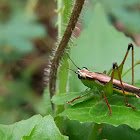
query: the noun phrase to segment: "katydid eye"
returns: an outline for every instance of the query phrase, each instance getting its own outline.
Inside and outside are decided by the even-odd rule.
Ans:
[[[81,68],[84,70],[89,70],[85,67]]]
[[[81,74],[78,74],[78,78],[80,79],[84,79],[83,78]]]

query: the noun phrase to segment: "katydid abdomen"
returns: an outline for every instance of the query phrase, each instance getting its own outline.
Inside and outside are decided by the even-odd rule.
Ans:
[[[81,80],[84,85],[90,88],[94,88],[92,87],[96,85],[96,83],[101,85],[102,86],[103,86],[111,80],[111,77],[105,74],[101,73],[93,72],[86,70],[81,70],[81,73],[85,73],[83,74],[86,76],[78,78]],[[140,97],[140,88],[134,86],[130,84],[123,82],[122,82],[125,92],[125,94],[130,95],[135,95],[136,97]],[[119,80],[115,79],[113,79],[113,90],[115,90],[119,92],[120,93],[122,93],[122,88]]]

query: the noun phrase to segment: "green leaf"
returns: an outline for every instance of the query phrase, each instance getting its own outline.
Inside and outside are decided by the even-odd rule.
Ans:
[[[81,122],[85,122],[89,121],[91,122],[95,122],[99,124],[104,123],[110,124],[116,126],[123,124],[127,124],[128,125],[132,128],[135,129],[139,129],[140,127],[140,118],[139,120],[140,112],[140,100],[134,97],[127,97],[129,103],[136,107],[137,108],[135,111],[130,108],[131,107],[126,107],[124,100],[124,97],[119,95],[114,95],[110,97],[109,96],[108,101],[112,110],[112,114],[111,116],[107,115],[109,114],[109,112],[108,108],[104,99],[98,102],[97,103],[95,99],[91,99],[87,101],[74,105],[71,108],[67,109],[61,114],[59,115],[66,116],[72,120],[77,120]]]
[[[21,121],[16,123],[12,125],[0,125],[0,138],[6,139],[9,140],[15,140],[24,139],[22,140],[30,139],[34,139],[34,140],[38,139],[42,140],[45,139],[56,140],[56,139],[61,140],[65,140],[69,139],[65,136],[62,136],[59,131],[54,122],[53,118],[50,116],[43,117],[39,115],[36,115],[31,118],[30,119]]]
[[[52,106],[50,98],[49,87],[47,87],[44,91],[42,98],[39,103],[37,103],[35,104],[35,108],[37,111],[38,112],[43,115],[52,115],[53,113]]]
[[[71,120],[77,120],[82,123],[85,122],[91,121],[92,119],[92,117],[89,111],[90,111],[90,110],[96,101],[93,99],[92,98],[89,102],[89,100],[85,102],[82,102],[73,106],[72,107],[67,109],[59,115],[62,116],[66,116]]]
[[[81,123],[77,121],[73,120],[74,121],[70,120],[68,120],[68,119],[64,121],[64,123],[65,127],[64,127],[66,132],[68,133],[66,133],[69,137],[69,139],[74,140],[92,140],[96,139],[97,135],[99,131],[99,125],[91,122]]]
[[[140,136],[140,128],[139,130],[135,130],[126,125],[121,125],[117,127],[115,127],[111,125],[103,125],[102,129],[98,137],[97,136],[97,140],[105,139],[110,140],[139,140]]]
[[[54,122],[53,118],[51,116],[47,116],[43,118],[42,119],[36,126],[35,126],[30,135],[31,136],[25,136],[24,135],[23,140],[32,140],[30,139],[36,140],[40,140],[38,139],[43,140],[68,140],[68,137],[61,135],[59,131]]]
[[[53,103],[57,105],[61,105],[66,104],[67,101],[70,101],[77,97],[78,97],[84,94],[84,92],[69,92],[67,93],[57,94],[53,96],[52,100],[52,104]]]
[[[40,115],[36,115],[31,118],[30,119],[21,121],[16,123],[12,125],[0,125],[0,138],[3,138],[5,140],[17,140],[21,139],[21,137],[25,135],[29,135],[32,130],[34,127],[42,118]]]

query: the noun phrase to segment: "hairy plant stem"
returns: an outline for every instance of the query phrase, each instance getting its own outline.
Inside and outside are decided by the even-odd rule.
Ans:
[[[61,59],[64,53],[68,43],[71,37],[73,31],[75,27],[77,22],[83,6],[84,2],[84,0],[76,0],[71,16],[68,24],[65,31],[63,36],[58,46],[53,59],[52,62],[50,71],[49,80],[50,81],[49,84],[50,96],[52,97],[54,95],[56,87],[56,76],[58,67]]]

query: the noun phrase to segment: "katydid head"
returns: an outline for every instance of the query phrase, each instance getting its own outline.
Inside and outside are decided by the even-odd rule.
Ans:
[[[89,70],[85,67],[84,67],[81,69],[77,68],[79,69],[76,71],[72,69],[64,67],[65,68],[72,71],[77,74],[79,79],[86,79],[88,71]]]
[[[88,70],[86,67],[83,67],[83,68],[79,70],[78,68],[78,78],[81,79],[86,79],[88,76],[89,71]]]
[[[84,85],[88,87],[92,87],[92,83],[93,85],[92,81],[94,80],[95,74],[95,73],[90,71],[85,67],[79,68],[70,58],[71,61],[75,66],[76,67],[79,69],[76,71],[72,70],[74,69],[66,68],[74,72],[78,75],[78,77]]]
[[[68,56],[70,60],[78,70],[77,71],[77,72],[71,69],[67,68],[68,69],[76,73],[77,74],[79,79],[85,79],[86,77],[86,72],[89,70],[85,67],[82,67],[82,69],[78,67],[70,57],[67,53],[67,57]]]

